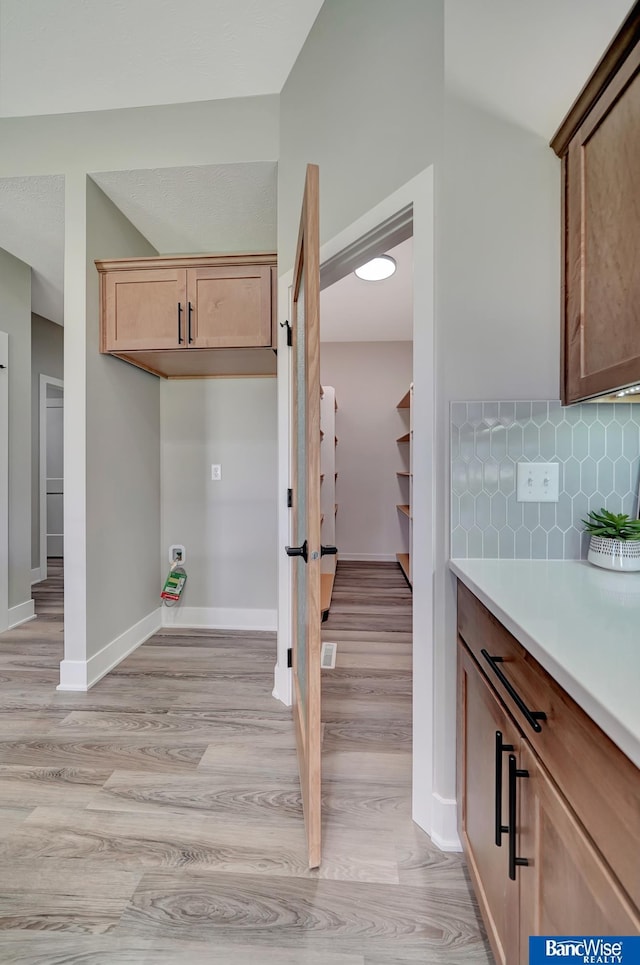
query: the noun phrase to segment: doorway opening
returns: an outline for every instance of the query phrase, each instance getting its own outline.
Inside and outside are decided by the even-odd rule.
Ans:
[[[62,380],[41,374],[40,379],[39,411],[39,580],[44,581],[51,575],[62,576],[64,553],[64,518],[63,509],[64,487],[63,431],[64,409],[64,385]]]
[[[339,549],[334,591],[324,628],[326,637],[350,633],[411,635],[412,452],[411,391],[413,376],[413,239],[409,237],[380,251],[396,269],[390,277],[377,281],[361,280],[353,271],[321,291],[321,381],[336,396],[335,429],[322,438],[321,449],[328,468],[334,468],[333,479],[323,478],[323,490],[335,488],[335,542]]]

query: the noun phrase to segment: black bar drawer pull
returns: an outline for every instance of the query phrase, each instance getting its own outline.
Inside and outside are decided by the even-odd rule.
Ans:
[[[500,847],[502,843],[502,834],[509,832],[509,826],[502,824],[502,756],[503,752],[515,750],[513,745],[504,743],[502,739],[503,736],[501,731],[495,731],[495,842],[496,846]]]
[[[517,831],[516,827],[517,805],[517,788],[516,783],[518,778],[529,778],[529,772],[525,769],[518,769],[515,756],[509,753],[508,764],[509,797],[508,806],[509,813],[508,817],[509,823],[508,827],[509,841],[509,879],[516,881],[516,867],[521,866],[526,866],[530,863],[527,858],[523,858],[516,855]]]
[[[546,719],[546,713],[539,711],[531,711],[524,702],[513,686],[498,665],[504,659],[500,656],[491,656],[486,649],[482,649],[481,653],[493,671],[505,688],[534,731],[539,733],[543,730],[539,722]]]
[[[321,545],[321,550],[320,554],[322,558],[327,555],[337,555],[338,551],[337,547],[329,545]]]
[[[192,314],[193,310],[191,302],[189,300],[188,305],[188,342],[190,345],[193,341],[192,332]]]
[[[182,336],[182,307],[181,303],[178,303],[178,344],[182,344],[184,340]]]

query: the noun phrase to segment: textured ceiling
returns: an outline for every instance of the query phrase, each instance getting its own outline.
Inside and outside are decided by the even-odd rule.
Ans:
[[[32,311],[62,325],[63,319],[64,216],[64,178],[59,176],[0,179],[0,246],[32,267]]]
[[[413,294],[412,290],[413,254],[413,239],[409,238],[388,252],[397,262],[396,274],[380,282],[365,282],[352,273],[321,292],[320,309],[320,322],[321,342],[346,341],[413,340]]]
[[[445,0],[445,64],[447,85],[454,93],[549,140],[628,12],[632,0],[481,0]]]
[[[280,92],[321,6],[323,0],[179,0],[27,0],[2,0],[0,7],[0,115],[12,116],[89,111],[247,96]]]
[[[92,178],[160,253],[228,252],[239,251],[275,251],[277,242],[276,219],[277,164],[273,162],[253,162],[249,163],[97,173]]]

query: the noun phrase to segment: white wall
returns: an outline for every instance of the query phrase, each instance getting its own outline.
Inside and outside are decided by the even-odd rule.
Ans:
[[[381,0],[326,0],[281,93],[278,211],[280,274],[292,268],[306,163],[320,165],[320,219],[321,241],[327,241],[430,164],[439,146],[442,107],[443,31],[442,0],[404,0],[394,5]]]
[[[414,488],[423,494],[414,511],[414,534],[422,534],[414,553],[414,692],[420,697],[414,704],[414,816],[426,829],[432,829],[432,788],[433,718],[429,697],[432,692],[432,526],[433,522],[431,438],[433,426],[433,195],[431,166],[439,160],[442,136],[444,22],[443,0],[406,0],[394,6],[379,0],[326,0],[281,94],[278,210],[280,291],[279,320],[286,319],[286,272],[293,264],[306,162],[320,164],[320,230],[326,258],[338,253],[337,240],[343,231],[348,245],[408,204],[414,203],[414,374],[422,377],[414,396],[416,418]],[[284,657],[289,641],[288,565],[285,559],[280,564],[280,614],[283,621],[279,635],[275,691],[286,699],[288,678]],[[288,396],[287,358],[281,347],[279,362],[281,427],[285,425]],[[288,481],[287,443],[281,438],[280,487],[283,493]],[[283,543],[288,535],[288,511],[280,502],[280,538]],[[455,829],[455,807],[447,800],[442,808],[452,816]],[[369,212],[375,208],[381,217],[371,222]],[[452,838],[448,831],[442,832],[440,840]]]
[[[40,433],[39,418],[40,374],[63,380],[63,328],[47,319],[32,313],[31,326],[31,472],[31,568],[36,570],[41,566],[40,555],[40,538],[39,441]]]
[[[0,248],[0,329],[9,335],[9,482],[8,601],[9,609],[20,608],[9,614],[9,623],[32,614],[31,593],[31,268]]]
[[[159,600],[158,571],[160,516],[160,455],[159,380],[114,358],[99,354],[99,293],[95,258],[154,255],[154,249],[84,173],[66,177],[65,204],[65,422],[65,658],[61,666],[61,689],[84,689],[158,626]]]
[[[396,439],[408,430],[408,410],[398,410],[396,406],[408,389],[412,378],[412,342],[322,342],[321,347],[321,382],[334,386],[339,407],[336,416],[336,434],[340,440],[336,452],[336,501],[339,507],[336,519],[336,541],[342,558],[369,560],[383,559],[395,561],[397,552],[406,552],[408,548],[408,521],[397,512],[396,504],[408,502],[408,479],[398,479],[396,470],[408,469],[408,446],[397,445]]]
[[[86,317],[87,413],[87,653],[89,657],[158,607],[159,590],[157,574],[160,510],[160,414],[159,379],[112,357],[99,354],[99,284],[94,259],[154,255],[154,249],[91,180],[87,178],[87,304]]]
[[[163,579],[168,569],[168,547],[175,543],[185,545],[188,579],[180,606],[164,610],[165,619],[172,623],[224,626],[249,626],[262,629],[276,629],[277,480],[276,380],[243,378],[163,381],[161,385],[162,483],[162,534],[159,565]],[[211,464],[221,464],[221,481],[211,480]]]
[[[560,164],[544,138],[448,93],[445,100],[444,160],[437,177],[437,306],[436,310],[437,450],[438,483],[436,496],[437,560],[435,579],[435,660],[434,664],[435,792],[445,799],[455,797],[455,683],[456,679],[455,584],[448,570],[449,546],[449,402],[460,399],[555,399],[559,394],[560,300]]]
[[[278,156],[278,96],[270,95],[198,103],[56,115],[0,119],[0,176],[40,175],[50,173],[90,172],[259,160],[276,160]]]

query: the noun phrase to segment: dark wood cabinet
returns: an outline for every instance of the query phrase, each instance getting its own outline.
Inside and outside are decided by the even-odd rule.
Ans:
[[[640,36],[640,2],[635,5],[553,139],[552,146],[563,162],[563,295],[561,395],[565,404],[603,395],[640,382],[640,273],[637,266],[640,247]]]
[[[640,933],[640,878],[637,861],[640,844],[640,776],[637,769],[536,662],[465,586],[458,584],[458,794],[461,838],[471,877],[496,960],[501,965],[527,965],[530,935],[635,935]]]
[[[275,349],[275,255],[226,255],[170,258],[166,257],[95,262],[101,277],[101,352],[112,354],[148,371],[169,378],[244,375],[274,375],[276,370]]]

